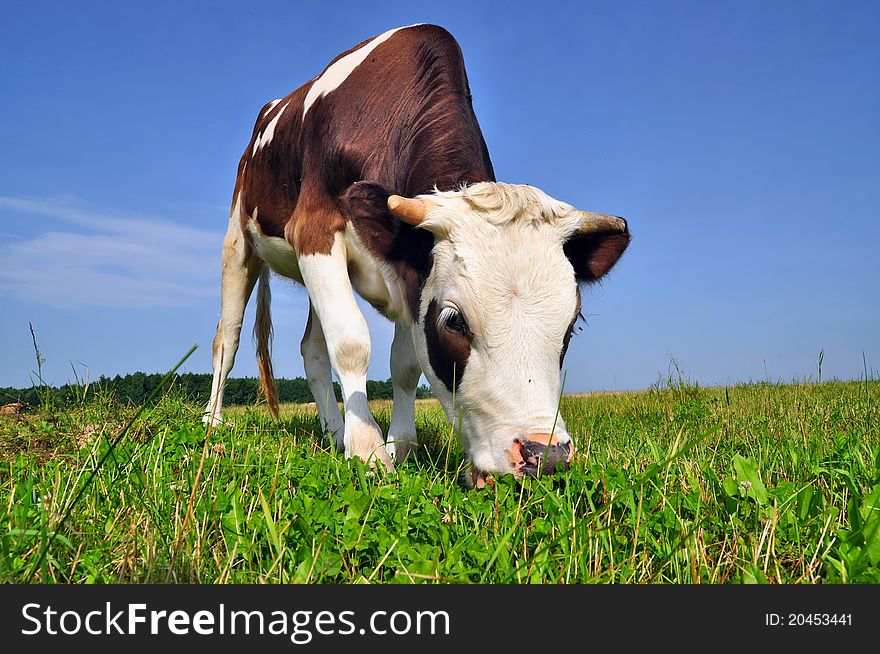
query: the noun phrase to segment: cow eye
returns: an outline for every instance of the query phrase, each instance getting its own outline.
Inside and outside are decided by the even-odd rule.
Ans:
[[[466,336],[470,334],[467,324],[462,315],[456,308],[447,306],[440,313],[438,320],[439,326],[451,331],[459,333]]]

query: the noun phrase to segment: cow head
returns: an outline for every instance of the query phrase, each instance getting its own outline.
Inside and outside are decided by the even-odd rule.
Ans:
[[[349,211],[364,242],[409,281],[414,344],[423,372],[453,425],[472,464],[471,480],[480,486],[486,473],[526,475],[554,472],[557,462],[569,463],[575,448],[558,408],[561,389],[561,367],[570,336],[581,307],[578,282],[593,282],[601,278],[621,256],[631,237],[622,218],[580,211],[532,187],[487,182],[410,198],[387,194],[379,186],[358,184],[347,193]]]

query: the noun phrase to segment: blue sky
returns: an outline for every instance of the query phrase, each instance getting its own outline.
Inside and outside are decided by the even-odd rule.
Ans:
[[[586,325],[568,349],[567,391],[647,387],[667,372],[673,356],[691,380],[706,384],[816,377],[818,352],[824,350],[823,377],[856,378],[880,365],[880,103],[880,5],[872,2],[471,2],[211,2],[5,2],[0,16],[0,299],[0,386],[28,386],[35,366],[28,322],[35,324],[48,381],[59,384],[87,371],[91,377],[136,371],[166,371],[194,342],[201,345],[185,367],[194,372],[210,371],[210,345],[219,311],[219,248],[227,222],[235,169],[260,107],[317,74],[333,56],[369,36],[412,22],[433,22],[450,29],[462,46],[480,122],[500,181],[533,184],[579,208],[627,216],[635,239],[617,269],[585,298]],[[298,349],[307,306],[305,291],[278,279],[273,282],[276,373],[284,377],[303,374]],[[391,328],[370,309],[366,310],[374,342],[370,378],[387,378]],[[233,375],[254,375],[253,349],[245,336]]]

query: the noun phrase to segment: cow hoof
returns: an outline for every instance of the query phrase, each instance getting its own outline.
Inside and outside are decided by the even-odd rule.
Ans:
[[[344,429],[340,429],[335,431],[326,428],[324,433],[329,439],[336,451],[341,452],[345,452],[344,435]]]
[[[218,426],[223,424],[222,415],[215,414],[212,419],[211,413],[206,413],[202,419],[203,424],[207,425],[209,424],[213,427]]]
[[[385,449],[384,445],[376,449],[373,457],[368,461],[372,468],[377,460],[383,464],[388,472],[393,473],[397,471],[391,458]]]
[[[372,451],[361,454],[350,452],[346,452],[346,458],[351,458],[356,456],[362,461],[368,465],[375,470],[377,461],[383,465],[387,472],[394,473],[396,470],[393,462],[386,450],[384,445],[374,448]]]
[[[388,453],[380,431],[376,428],[363,427],[358,430],[352,430],[346,439],[345,456],[349,458],[356,456],[371,467],[375,467],[378,460],[390,473],[395,471],[394,465]]]
[[[418,446],[414,438],[402,436],[389,436],[385,446],[386,451],[393,461],[400,463],[411,457],[415,458],[416,451]]]

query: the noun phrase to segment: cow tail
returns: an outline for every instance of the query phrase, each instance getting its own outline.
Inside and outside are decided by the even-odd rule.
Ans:
[[[269,283],[269,266],[264,266],[260,273],[258,283],[256,317],[254,333],[261,384],[261,390],[273,415],[277,417],[279,412],[277,392],[271,358],[272,325],[270,312],[271,294]]]

